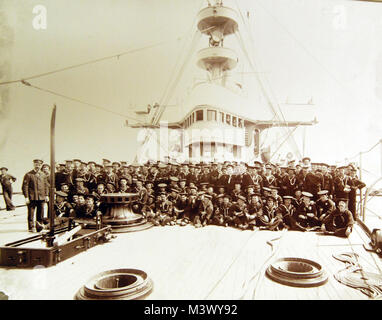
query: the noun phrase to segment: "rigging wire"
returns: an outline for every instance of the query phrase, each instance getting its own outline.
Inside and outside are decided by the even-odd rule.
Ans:
[[[180,60],[180,54],[177,60],[172,71],[170,78],[163,95],[160,101],[160,106],[157,110],[152,119],[149,123],[156,125],[160,120],[166,107],[167,102],[164,102],[169,100],[175,88],[178,83],[180,76],[183,72],[186,64],[190,58],[192,51],[188,50],[187,58],[184,62],[181,68],[178,72],[178,76],[176,77],[177,81],[173,81],[173,83],[171,87],[171,91],[169,91],[170,86],[173,79],[172,75],[174,74],[178,64]],[[196,19],[197,15],[195,13],[192,23],[188,32],[188,35],[192,34],[192,32]],[[140,144],[143,146],[148,142],[151,136],[146,136],[145,140]],[[200,3],[198,11],[202,8],[204,0],[201,0]],[[193,45],[195,40],[195,36],[197,35],[197,30],[194,34],[193,39],[191,44]],[[136,153],[135,159],[136,161],[138,156]],[[164,151],[163,147],[162,148]]]
[[[20,81],[26,86],[57,96],[73,101],[79,103],[98,109],[124,118],[128,118],[139,122],[142,122],[136,118],[117,112],[111,110],[102,106],[98,105],[97,105],[83,101],[76,98],[70,97],[66,95],[47,89],[43,88],[33,85],[28,82],[24,80]]]
[[[273,104],[261,80],[258,75],[257,73],[256,75],[257,79],[263,93],[267,99],[268,103],[277,119],[280,120],[280,117]],[[253,70],[255,71],[256,69],[256,65],[254,61],[252,61],[244,44],[244,42],[240,34],[239,35],[235,34],[237,37],[239,41],[241,47]],[[245,20],[241,12],[241,10],[236,0],[237,7],[240,13],[243,23],[248,30],[247,31],[251,39],[253,42],[253,38],[251,34],[249,26],[245,23]],[[293,136],[290,138],[293,140],[294,144],[293,148],[299,155],[301,158],[301,154],[294,140]],[[289,135],[291,129],[287,128],[283,128],[280,130],[284,131],[284,135]],[[281,109],[277,102],[276,104],[283,118],[284,123],[286,121]],[[268,85],[269,87],[269,82]]]
[[[342,90],[346,91],[363,105],[366,101],[361,101],[359,97],[355,95],[354,96],[354,91],[349,89],[331,72],[329,68],[328,68],[314,55],[311,52],[307,47],[303,45],[303,43],[296,38],[285,26],[260,3],[262,1],[257,1],[256,3],[262,8],[264,12],[274,20],[284,32],[286,32],[289,36],[291,38],[313,59],[316,63],[318,65],[337,83]],[[370,104],[375,104],[368,98],[366,98],[367,100]]]
[[[245,19],[240,8],[237,0],[234,1],[236,1],[236,5],[240,13],[243,23],[246,28],[251,41],[254,43],[254,39],[251,30],[250,26]],[[300,157],[301,157],[301,153],[298,146],[297,145],[293,135],[292,135],[288,141],[288,142],[298,155]],[[286,121],[285,117],[281,108],[279,104],[275,98],[275,103],[281,115],[284,122]],[[273,91],[268,79],[265,75],[264,79],[270,91],[271,95],[276,96]],[[284,135],[289,134],[291,130],[292,129],[286,128],[282,128],[281,131],[284,131]],[[258,81],[261,82],[260,78],[258,76]],[[269,103],[272,104],[272,103],[269,99]],[[274,107],[273,110],[275,110]],[[247,56],[248,58],[248,53]]]
[[[142,47],[129,50],[113,55],[100,58],[73,65],[65,67],[51,71],[30,76],[22,78],[17,80],[13,80],[2,82],[0,82],[0,85],[10,84],[14,83],[21,82],[24,80],[30,80],[57,73],[76,68],[91,64],[97,63],[102,61],[121,57],[121,56],[153,48],[175,40],[180,40],[183,36],[182,37],[178,37],[167,41],[163,41],[153,44]]]
[[[349,160],[361,155],[362,154],[363,154],[367,153],[371,151],[380,144],[382,140],[379,140],[378,142],[369,149],[367,151],[363,151],[359,152],[353,156],[352,157],[348,157],[344,158],[344,160],[348,159]]]

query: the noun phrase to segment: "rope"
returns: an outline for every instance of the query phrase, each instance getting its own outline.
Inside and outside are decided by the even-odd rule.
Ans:
[[[270,255],[262,265],[258,272],[262,271],[262,274],[261,272],[260,277],[255,286],[253,290],[252,296],[252,300],[255,300],[257,289],[259,285],[263,280],[265,275],[264,268],[265,264],[277,253],[280,247],[282,238],[283,238],[287,231],[287,229],[284,229],[280,237],[267,241],[267,244],[271,246],[272,250],[271,254]],[[273,241],[275,241],[279,239],[277,248],[275,248],[272,242]],[[255,274],[255,276],[253,278],[257,276]]]
[[[170,85],[173,78],[172,76],[177,68],[178,62],[181,60],[179,55],[175,64],[163,95],[160,101],[160,106],[157,110],[152,119],[150,123],[156,125],[157,125],[161,118],[166,107],[167,101],[169,100],[179,81],[180,76],[183,72],[186,64],[190,59],[192,52],[191,50],[188,50],[187,60],[184,60],[183,64],[178,74],[171,87],[171,91],[169,91]],[[196,19],[196,15],[195,15],[188,34],[192,32],[194,24]],[[148,143],[149,137],[146,136],[145,140],[143,141],[142,146]],[[197,33],[195,31],[191,45],[194,45],[195,40]],[[200,1],[199,12],[203,4],[203,0]],[[137,154],[135,157],[135,162],[137,159]],[[163,151],[165,149],[162,147]]]
[[[369,149],[367,151],[363,151],[359,152],[353,156],[351,157],[347,157],[343,159],[346,160],[346,159],[349,160],[361,155],[367,153],[371,151],[380,144],[382,140],[379,140],[378,142]],[[364,170],[366,171],[367,170],[363,169]]]
[[[170,42],[168,41],[162,41],[157,43],[134,49],[133,49],[126,51],[110,56],[103,57],[98,59],[88,61],[83,63],[77,64],[47,72],[34,75],[28,77],[24,77],[20,79],[16,80],[12,80],[3,82],[0,82],[0,85],[12,84],[13,83],[21,82],[25,80],[29,80],[38,78],[57,73],[76,68],[91,64],[97,63],[106,60],[116,58],[118,58],[124,55],[133,53],[156,47],[164,44],[165,43]],[[183,37],[179,37],[175,40],[179,40]],[[169,40],[172,41],[174,40]]]
[[[284,140],[277,148],[272,155],[270,159],[271,160],[277,152],[288,139],[294,132],[297,128],[296,126],[292,131],[291,129],[291,133],[290,131],[287,136]]]
[[[263,94],[265,95],[272,110],[277,119],[280,120],[280,118],[277,112],[272,103],[270,98],[265,89],[258,75],[256,74],[257,78],[262,90]],[[247,58],[254,72],[255,70],[255,64],[250,57],[244,45],[244,42],[240,35],[238,38],[243,51]],[[237,0],[235,0],[238,9],[242,20],[246,28],[251,41],[254,42],[254,40],[249,26],[246,22],[239,6]],[[298,155],[298,157],[301,157],[301,153],[297,145],[293,136],[291,136],[291,141],[288,142],[292,145],[292,147]],[[266,76],[263,76],[266,82],[271,94],[275,97],[275,95],[272,89]],[[281,109],[280,105],[276,102],[276,106],[277,106],[283,120],[285,123],[285,117]],[[288,133],[292,130],[288,128],[283,128],[280,130]]]
[[[79,103],[98,109],[107,112],[124,118],[128,118],[139,122],[140,120],[137,119],[127,115],[113,111],[102,106],[97,105],[93,104],[80,100],[79,99],[70,97],[54,91],[35,86],[24,80],[22,80],[22,83],[27,86],[44,92],[70,100]]]

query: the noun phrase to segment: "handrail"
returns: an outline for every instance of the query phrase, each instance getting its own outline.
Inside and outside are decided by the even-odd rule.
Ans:
[[[363,206],[362,209],[362,221],[365,221],[365,215],[366,207],[368,199],[368,197],[372,189],[378,182],[382,180],[382,177],[379,178],[367,188],[365,193]]]

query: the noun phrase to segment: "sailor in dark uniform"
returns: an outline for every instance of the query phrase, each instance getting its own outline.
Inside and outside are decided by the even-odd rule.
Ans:
[[[65,163],[65,169],[63,173],[64,178],[64,182],[68,183],[70,189],[73,190],[75,186],[75,179],[74,175],[75,173],[73,168],[73,164],[72,160],[66,160]]]
[[[265,167],[265,172],[263,178],[262,176],[263,187],[269,188],[271,186],[277,186],[277,181],[275,177],[272,173],[272,166],[269,164],[268,163]]]
[[[271,189],[267,187],[263,187],[263,195],[261,201],[262,199],[262,204],[265,205],[267,201],[267,197],[271,195],[271,191],[272,191]]]
[[[115,184],[114,184],[111,182],[106,182],[105,184],[107,192],[108,193],[115,193],[117,189]]]
[[[256,225],[263,229],[271,230],[275,230],[280,226],[278,225],[282,226],[283,221],[277,213],[276,200],[273,196],[269,195],[266,199],[266,203],[265,206],[263,206],[262,210],[261,215],[258,215]]]
[[[157,193],[159,194],[168,192],[167,191],[167,184],[165,183],[160,183],[156,186],[158,187],[158,191]]]
[[[224,194],[220,194],[216,196],[216,201],[214,207],[214,213],[213,215],[210,223],[214,225],[220,226],[224,226],[224,217],[223,210]]]
[[[104,184],[103,183],[99,183],[97,186],[96,190],[93,190],[91,193],[94,197],[95,204],[104,215],[106,212],[107,207],[106,203],[102,201],[101,197],[103,196],[101,195],[107,194],[107,191]]]
[[[283,221],[284,226],[289,229],[293,227],[293,219],[294,213],[296,209],[292,203],[293,197],[288,195],[283,196],[283,202],[278,208],[277,211],[278,213],[281,217]]]
[[[118,176],[113,172],[113,168],[112,165],[106,165],[105,169],[106,171],[103,177],[104,181],[103,181],[106,185],[109,183],[113,184],[115,188],[115,190],[117,190],[119,186],[118,185]]]
[[[125,177],[121,177],[119,180],[118,186],[119,185],[118,193],[128,193],[130,192],[130,188],[128,184],[127,179]]]
[[[222,186],[226,186],[227,167],[226,169],[225,165],[223,168],[222,166],[221,172],[217,179],[216,184],[217,185]]]
[[[313,196],[311,193],[303,191],[302,194],[302,202],[296,209],[295,213],[293,217],[294,221],[294,229],[301,231],[309,231],[315,229],[321,225],[321,223],[317,215],[317,208],[312,200]]]
[[[181,180],[185,179],[184,180],[186,181],[187,184],[187,177],[189,173],[189,169],[187,164],[185,164],[181,166],[178,174],[178,178]]]
[[[187,218],[187,220],[189,216],[188,212],[189,206],[187,199],[187,195],[184,191],[179,194],[179,198],[176,201],[173,206],[174,210],[174,214],[176,217],[178,224],[182,225],[182,226],[188,223],[189,222],[184,219]]]
[[[200,191],[202,191],[206,193],[209,185],[211,185],[207,182],[201,182],[200,184],[199,182],[200,189],[199,187]]]
[[[248,225],[248,229],[253,230],[254,230],[258,227],[256,225],[257,221],[257,217],[262,215],[262,208],[263,206],[261,200],[261,194],[259,193],[254,193],[250,196],[250,200],[247,206],[247,211],[246,216]]]
[[[193,165],[189,165],[189,172],[186,178],[188,186],[191,182],[194,183],[195,185],[198,184],[198,178],[195,172],[195,166]]]
[[[210,182],[212,185],[216,185],[219,177],[221,174],[216,163],[212,163],[212,166],[210,174]]]
[[[279,188],[275,186],[270,186],[269,189],[271,189],[271,194],[276,200],[275,206],[277,207],[281,205],[283,203],[283,199],[278,193]]]
[[[3,197],[6,205],[6,209],[7,211],[11,211],[15,210],[15,207],[12,201],[13,190],[12,185],[17,179],[12,175],[8,173],[8,168],[4,167],[3,167],[1,168],[0,169],[1,172],[0,177],[0,183],[2,187]]]
[[[333,182],[334,188],[334,200],[337,201],[336,199],[344,199],[342,198],[348,199],[349,197],[349,193],[351,190],[351,186],[350,188],[351,183],[351,179],[349,176],[345,175],[345,170],[346,168],[347,167],[343,166],[338,168],[338,174],[334,180]]]
[[[337,201],[337,208],[334,210],[325,218],[321,227],[321,230],[326,233],[341,237],[348,237],[352,231],[352,228],[354,224],[353,214],[347,208],[347,204],[348,200],[345,198],[338,198]]]
[[[301,159],[303,166],[307,166],[310,167],[311,165],[311,159],[309,157],[305,157]]]
[[[231,198],[233,202],[237,202],[238,197],[240,196],[244,196],[244,194],[242,190],[241,189],[241,184],[239,182],[235,182],[234,187],[234,188],[230,194]]]
[[[170,184],[168,188],[168,191],[171,191],[171,189],[179,189],[178,186],[179,178],[175,176],[170,176]]]
[[[353,218],[355,221],[357,217],[356,206],[356,196],[357,190],[361,190],[362,188],[366,187],[366,184],[360,180],[359,179],[356,175],[357,170],[355,167],[351,167],[349,171],[350,183],[350,189],[349,196],[348,209],[352,212],[353,216]]]
[[[73,201],[72,206],[75,211],[75,217],[80,219],[84,218],[85,207],[86,205],[85,196],[82,194],[74,194],[73,197]]]
[[[84,180],[84,179],[79,177],[75,179],[76,183],[76,186],[74,192],[78,194],[88,195],[89,193],[89,189],[84,186],[85,181]]]
[[[134,186],[130,189],[132,193],[137,193],[137,198],[133,201],[131,203],[132,212],[140,214],[143,206],[147,201],[148,195],[147,191],[145,187],[143,187],[143,182],[140,180],[136,180]]]
[[[257,173],[256,168],[258,168],[254,165],[248,165],[247,168],[248,168],[248,172],[243,174],[242,183],[244,189],[248,187],[248,185],[258,185],[261,189],[263,180],[262,177],[258,174]],[[256,190],[257,193],[260,190]]]
[[[33,232],[42,230],[42,227],[39,225],[43,222],[44,212],[44,206],[45,202],[49,202],[49,184],[47,176],[41,172],[41,168],[43,161],[39,159],[35,159],[33,162],[34,169],[30,171],[24,175],[22,186],[22,190],[28,210],[28,231]],[[36,215],[34,214],[36,209]]]
[[[305,165],[304,165],[302,169],[302,173],[299,175],[298,179],[299,183],[299,187],[306,192],[311,193],[312,195],[312,199],[315,200],[317,199],[317,192],[321,190],[321,181],[319,177],[317,176],[311,171],[309,166]]]
[[[46,175],[49,180],[50,178],[50,165],[45,163],[45,164],[42,165],[41,171]]]
[[[207,187],[206,194],[210,196],[211,196],[211,200],[214,205],[215,203],[217,194],[214,191],[214,186],[211,184],[210,183]]]
[[[236,203],[233,204],[230,209],[232,213],[231,215],[233,218],[233,226],[240,229],[244,230],[248,228],[247,218],[246,216],[248,212],[248,209],[246,203],[246,199],[243,195],[239,195],[238,194]]]
[[[204,183],[210,184],[211,183],[210,174],[208,166],[205,165],[203,168],[203,170],[199,178],[199,184]]]
[[[173,205],[175,205],[175,204],[179,198],[179,189],[174,187],[170,189],[170,193],[167,198],[167,200],[172,202]]]
[[[160,195],[160,201],[156,206],[156,215],[154,221],[154,225],[161,226],[175,224],[175,222],[173,218],[173,207],[171,202],[167,200],[166,194],[167,193],[163,192]]]
[[[155,194],[155,190],[153,188],[153,181],[152,183],[150,179],[147,183],[146,181],[145,187],[147,191],[147,193],[150,197],[150,195],[154,195]]]
[[[220,185],[225,185],[226,187],[227,192],[230,193],[232,192],[236,183],[241,184],[241,181],[240,176],[234,174],[232,165],[227,165],[227,174],[222,176],[219,182]]]
[[[85,200],[85,204],[82,208],[81,206],[82,209],[77,212],[76,211],[77,218],[90,219],[94,218],[97,214],[99,211],[99,210],[95,203],[95,197],[92,195],[86,195]]]
[[[327,190],[322,190],[318,192],[319,199],[316,202],[317,209],[317,213],[318,217],[321,222],[327,217],[329,213],[335,209],[335,202],[330,199],[329,196],[329,191]]]
[[[198,199],[196,203],[196,207],[195,211],[196,213],[192,221],[195,227],[198,228],[206,226],[209,222],[211,218],[214,211],[214,209],[213,205],[211,201],[211,197],[204,192],[202,190],[198,195]]]
[[[180,193],[186,193],[187,191],[186,180],[185,178],[181,178],[179,179],[178,188]]]
[[[244,195],[246,198],[246,202],[249,203],[251,199],[252,194],[256,193],[255,192],[254,189],[254,185],[248,185],[244,191]]]
[[[321,185],[321,189],[323,190],[327,190],[328,192],[328,196],[331,196],[333,193],[333,178],[331,174],[329,172],[329,165],[325,163],[321,163],[321,168],[320,166],[322,179]]]
[[[143,216],[147,219],[148,222],[153,222],[153,221],[155,218],[155,198],[154,194],[150,194],[148,197],[147,201],[142,208],[142,212]]]
[[[65,218],[74,217],[75,213],[73,208],[70,203],[66,201],[67,197],[67,194],[61,191],[57,191],[55,192],[56,198],[55,196],[54,211],[57,218]]]
[[[296,189],[298,188],[297,183],[296,174],[295,176],[296,169],[293,167],[289,166],[287,169],[287,175],[285,175],[282,179],[281,188],[283,192],[283,195],[286,195],[294,197]]]

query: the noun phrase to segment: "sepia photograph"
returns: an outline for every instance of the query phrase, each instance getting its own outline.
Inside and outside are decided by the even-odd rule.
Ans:
[[[0,0],[0,300],[146,300],[139,310],[142,316],[241,315],[240,301],[269,300],[381,300],[382,294],[382,1],[348,0]]]

